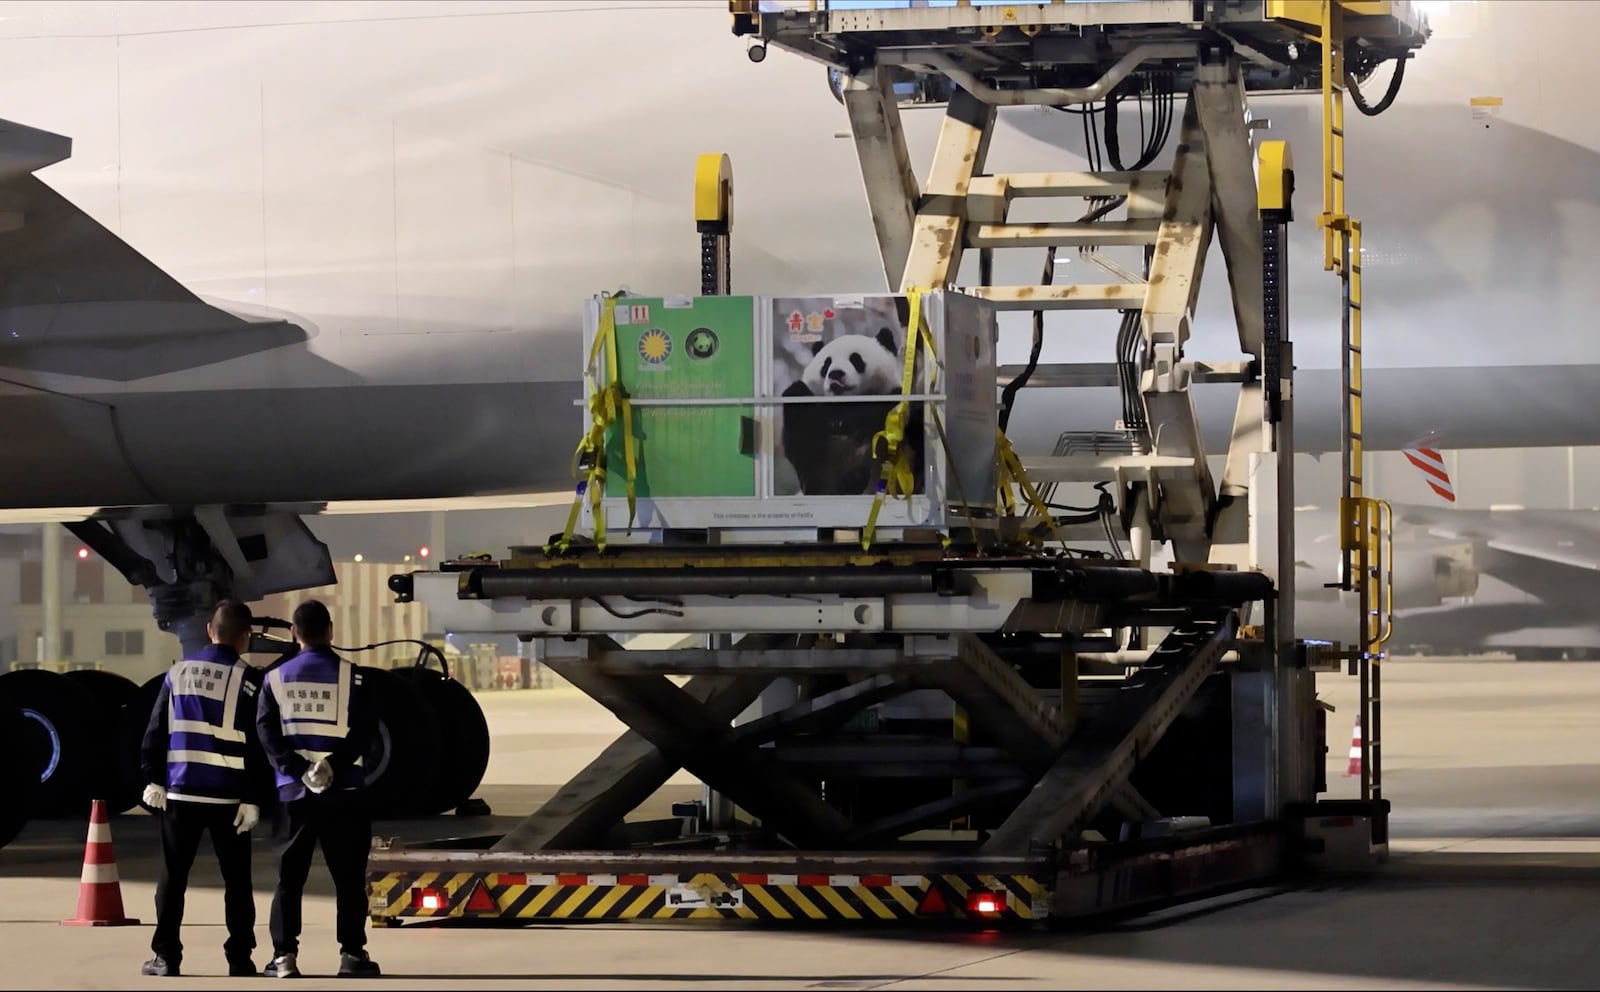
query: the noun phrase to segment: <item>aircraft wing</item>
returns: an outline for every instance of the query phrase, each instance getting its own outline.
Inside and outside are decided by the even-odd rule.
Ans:
[[[1584,510],[1460,510],[1398,505],[1395,509],[1396,524],[1414,526],[1438,538],[1465,541],[1517,558],[1590,571],[1600,571],[1600,514]]]
[[[339,500],[308,504],[259,504],[279,511],[310,515],[378,514],[424,512],[504,510],[569,505],[573,498],[572,491],[509,493],[481,496],[429,499],[367,500]],[[0,509],[0,528],[49,523],[70,523],[96,517],[116,517],[144,513],[144,509],[113,507],[86,506],[80,507]]]
[[[206,303],[162,269],[32,174],[71,154],[70,138],[0,119],[0,366],[18,371],[75,375],[124,382],[191,368],[305,341],[307,331],[282,319],[248,317]]]

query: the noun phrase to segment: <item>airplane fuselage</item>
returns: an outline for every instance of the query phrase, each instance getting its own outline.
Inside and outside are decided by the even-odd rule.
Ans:
[[[596,291],[693,292],[699,279],[690,172],[700,151],[729,152],[737,181],[734,287],[740,293],[874,292],[886,288],[846,121],[817,64],[779,54],[753,65],[727,29],[726,5],[641,7],[549,3],[185,4],[10,4],[0,30],[1,116],[73,137],[73,158],[38,173],[45,183],[203,300],[256,319],[282,321],[186,335],[123,319],[118,300],[65,299],[37,280],[5,278],[0,298],[0,418],[25,428],[0,432],[0,507],[39,507],[405,499],[564,489],[579,430],[580,305]],[[1546,51],[1507,29],[1534,18],[1579,37],[1600,18],[1590,4],[1456,4],[1416,61],[1393,108],[1373,119],[1350,113],[1349,209],[1366,223],[1367,447],[1394,450],[1433,430],[1447,447],[1600,444],[1600,423],[1577,398],[1600,390],[1600,337],[1593,336],[1599,127],[1581,108],[1580,55]],[[1297,447],[1325,452],[1339,445],[1339,287],[1322,268],[1318,182],[1301,181],[1292,240],[1290,312],[1297,357]],[[1078,119],[1046,109],[1005,110],[988,159],[996,172],[1085,169]],[[1114,389],[1027,391],[1019,401],[1010,432],[1023,453],[1047,450],[1061,431],[1109,428],[1121,407]],[[1220,251],[1214,248],[1188,353],[1203,360],[1238,358]],[[1274,95],[1251,104],[1296,151],[1303,175],[1317,176],[1320,146],[1317,99]],[[1053,316],[1045,362],[1111,360],[1114,318]],[[1209,444],[1223,448],[1232,419],[1231,388],[1196,387]],[[41,232],[0,230],[0,276],[29,276],[27,247]],[[915,164],[929,161],[939,112],[903,113]],[[999,358],[1016,363],[1026,355],[1026,315],[1007,315]],[[1039,258],[999,255],[996,282],[1034,282]],[[1503,118],[1475,119],[1469,97],[1504,95]]]

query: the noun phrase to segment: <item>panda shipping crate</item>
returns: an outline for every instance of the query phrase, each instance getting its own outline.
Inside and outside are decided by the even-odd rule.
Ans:
[[[930,384],[930,354],[920,335],[906,333],[913,303],[908,296],[878,295],[786,297],[595,297],[586,305],[584,356],[598,355],[585,400],[612,375],[605,344],[615,335],[615,376],[631,402],[636,516],[629,530],[623,417],[617,416],[606,438],[607,476],[603,500],[609,541],[652,541],[668,529],[755,531],[754,539],[808,539],[818,529],[859,529],[866,524],[883,465],[872,440],[901,396],[907,346],[917,348],[904,443],[912,459],[913,496],[885,498],[876,523],[879,531],[956,527],[970,508],[983,517],[995,507],[997,407],[994,308],[980,300],[952,291],[922,293],[917,306],[936,360]],[[945,429],[942,440],[931,413],[936,409]]]

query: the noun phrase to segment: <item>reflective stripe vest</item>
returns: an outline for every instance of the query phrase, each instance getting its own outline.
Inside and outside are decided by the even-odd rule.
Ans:
[[[266,678],[267,691],[273,692],[285,741],[298,753],[312,763],[331,754],[348,733],[352,686],[360,686],[361,677],[353,664],[340,658],[330,649],[314,648],[302,652],[273,669]],[[363,760],[358,755],[351,766],[338,767],[329,792],[360,787],[364,781]],[[275,779],[279,789],[300,784],[298,780],[278,771]]]
[[[253,729],[257,687],[246,681],[247,664],[230,648],[213,644],[173,666],[166,676],[169,692],[167,770],[168,799],[221,805],[240,802],[246,790],[245,768],[246,736]]]

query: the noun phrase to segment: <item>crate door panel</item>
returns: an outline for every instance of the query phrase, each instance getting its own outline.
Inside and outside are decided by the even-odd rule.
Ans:
[[[637,468],[636,489],[639,498],[750,497],[755,495],[754,409],[747,403],[706,401],[747,399],[754,396],[753,300],[749,297],[698,297],[689,306],[667,306],[658,298],[624,298],[617,308],[618,377],[634,400],[699,400],[697,405],[633,407],[633,435]],[[626,467],[620,414],[608,438],[607,497],[626,495]]]

